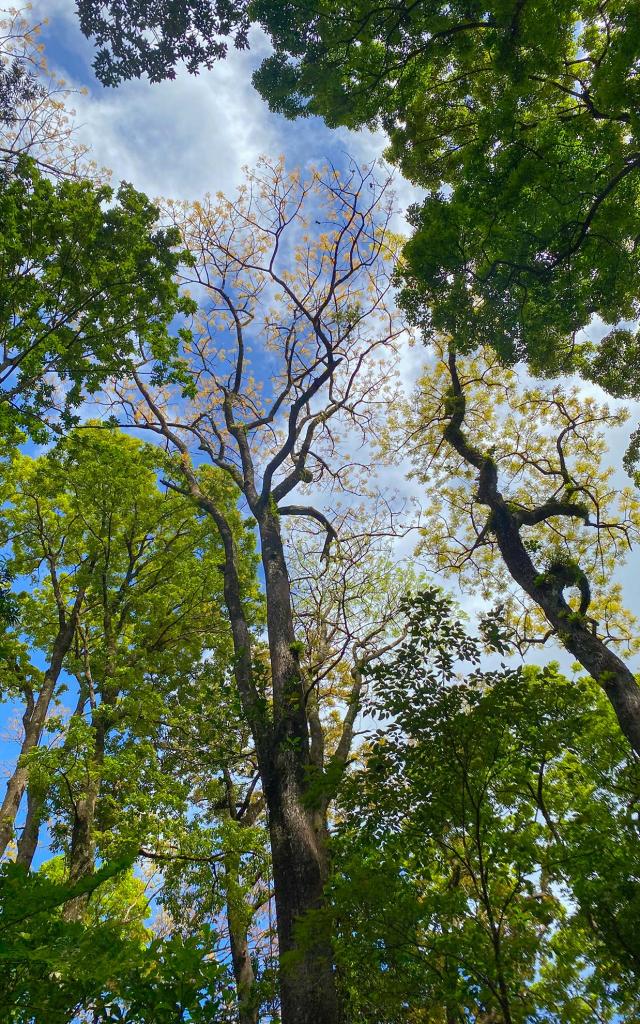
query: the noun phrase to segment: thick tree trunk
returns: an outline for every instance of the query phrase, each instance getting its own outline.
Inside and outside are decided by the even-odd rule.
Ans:
[[[321,910],[324,902],[323,890],[326,879],[327,862],[323,839],[315,830],[313,817],[305,806],[305,795],[296,778],[296,768],[288,758],[276,755],[273,778],[266,788],[269,811],[269,820],[280,966],[280,991],[283,1024],[336,1024],[341,1018],[339,1008],[330,937],[321,920],[311,922],[310,930],[305,929],[305,919],[309,912]]]
[[[232,534],[228,524],[213,502],[190,480],[191,493],[200,506],[212,516],[220,532],[225,550],[224,593],[233,637],[235,657],[234,672],[243,708],[252,730],[269,820],[280,965],[281,1024],[340,1024],[341,1018],[330,939],[324,935],[310,942],[299,941],[295,929],[307,913],[323,907],[323,889],[327,876],[327,849],[324,817],[306,801],[309,780],[310,754],[304,689],[295,640],[289,581],[277,514],[274,510],[251,506],[259,525],[267,602],[267,617],[273,697],[273,722],[269,722],[262,695],[257,690],[253,674],[250,633],[243,609]]]
[[[319,923],[311,925],[316,937],[302,936],[300,928],[307,913],[323,908],[323,887],[327,878],[326,829],[308,800],[310,758],[304,687],[295,642],[290,587],[277,515],[268,510],[259,520],[266,588],[268,629],[274,706],[274,733],[268,761],[261,766],[265,798],[268,806],[280,963],[282,1024],[338,1024],[340,1014],[330,939]]]

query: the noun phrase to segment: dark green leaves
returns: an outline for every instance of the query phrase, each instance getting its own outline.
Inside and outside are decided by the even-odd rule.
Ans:
[[[137,342],[147,340],[159,362],[170,365],[178,343],[166,331],[173,318],[192,310],[191,300],[180,297],[173,276],[181,257],[176,232],[157,228],[158,209],[131,186],[123,183],[116,194],[106,187],[96,189],[87,181],[66,181],[56,186],[42,176],[30,160],[21,158],[14,175],[0,182],[0,265],[3,281],[0,302],[0,338],[4,347],[0,367],[0,430],[5,437],[18,427],[39,438],[43,436],[43,419],[60,412],[67,421],[86,393],[93,394],[110,375],[122,373]]]
[[[521,1023],[540,1019],[567,1024],[634,1018],[638,1011],[638,942],[632,924],[640,897],[635,868],[640,849],[635,809],[640,783],[636,761],[628,761],[623,741],[612,739],[612,714],[603,695],[589,679],[568,680],[555,667],[481,670],[476,664],[480,645],[465,635],[447,599],[431,591],[413,605],[406,644],[374,674],[372,709],[382,721],[367,752],[363,769],[352,776],[341,801],[341,823],[335,843],[334,908],[339,959],[354,1021],[359,1022],[506,1020]]]
[[[214,62],[227,56],[227,38],[232,38],[237,49],[246,47],[248,29],[247,0],[192,0],[188,4],[177,0],[88,0],[78,0],[77,5],[82,32],[96,39],[98,50],[94,66],[97,76],[104,85],[116,85],[123,80],[140,77],[145,73],[153,82],[175,77],[175,65],[183,61],[190,73],[196,73],[200,67],[210,68]]]
[[[252,11],[271,35],[275,49],[256,74],[255,83],[272,108],[288,116],[319,113],[330,124],[383,126],[391,140],[389,155],[409,179],[428,191],[424,203],[413,210],[414,237],[406,249],[404,301],[414,320],[430,334],[451,333],[460,349],[491,343],[506,360],[527,359],[536,370],[557,372],[574,366],[574,336],[596,314],[609,324],[639,315],[640,269],[638,256],[640,167],[640,86],[636,67],[640,50],[640,23],[633,0],[617,0],[603,8],[586,0],[475,3],[463,2],[377,5],[367,0],[345,5],[326,0],[312,8],[296,0],[283,4],[255,0]]]

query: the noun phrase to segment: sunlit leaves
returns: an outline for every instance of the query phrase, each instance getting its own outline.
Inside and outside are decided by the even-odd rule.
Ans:
[[[21,157],[14,175],[0,181],[0,254],[3,264],[3,293],[0,308],[0,337],[4,348],[0,368],[0,430],[8,438],[20,427],[41,440],[46,434],[43,422],[60,414],[68,425],[82,399],[96,392],[110,374],[124,371],[137,339],[146,341],[159,363],[170,364],[177,342],[166,333],[172,318],[193,308],[188,299],[180,297],[173,277],[179,261],[177,232],[157,228],[158,210],[128,184],[121,185],[116,196],[109,187],[94,188],[88,181],[66,181],[53,186],[28,158]]]
[[[640,504],[633,488],[619,488],[607,457],[607,435],[626,421],[625,410],[601,404],[572,387],[559,384],[534,385],[501,366],[495,356],[485,353],[458,364],[467,403],[465,421],[470,442],[495,462],[503,495],[516,513],[539,507],[549,500],[568,501],[577,506],[573,516],[552,516],[522,528],[527,548],[542,571],[556,559],[570,559],[579,563],[591,583],[590,615],[606,637],[626,651],[634,650],[638,636],[633,616],[626,610],[613,570],[623,562],[640,537]],[[427,485],[430,515],[421,532],[420,550],[436,570],[456,576],[464,590],[477,589],[490,601],[501,600],[523,640],[540,639],[548,630],[538,609],[513,589],[492,535],[489,511],[477,501],[476,473],[446,441],[444,432],[450,413],[447,406],[450,382],[443,345],[439,345],[412,399],[392,414],[385,442],[387,452],[409,445],[415,478]],[[569,598],[577,609],[581,595],[567,591]]]

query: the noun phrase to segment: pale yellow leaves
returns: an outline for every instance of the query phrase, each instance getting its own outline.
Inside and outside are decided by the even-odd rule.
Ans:
[[[626,411],[599,402],[568,384],[533,382],[500,365],[495,354],[487,351],[472,358],[457,358],[458,372],[467,403],[462,429],[469,444],[496,464],[500,493],[514,511],[535,509],[552,500],[576,505],[583,515],[553,515],[534,525],[523,525],[520,532],[535,565],[542,574],[556,559],[578,564],[589,580],[592,598],[588,613],[598,634],[626,652],[640,648],[636,621],[625,607],[616,573],[640,538],[640,503],[637,492],[622,482],[608,456],[607,435],[626,421]],[[487,508],[477,501],[477,470],[466,462],[446,440],[445,433],[451,410],[447,400],[451,383],[445,342],[436,347],[413,397],[395,410],[383,443],[387,454],[400,449],[409,454],[413,465],[412,475],[424,486],[425,522],[419,547],[422,556],[434,570],[456,577],[464,591],[478,591],[487,601],[504,604],[521,640],[537,642],[549,632],[543,614],[515,587],[498,553]],[[565,597],[577,609],[580,595],[568,588]]]
[[[32,96],[26,95],[17,102],[13,118],[0,124],[0,162],[11,161],[21,154],[27,154],[35,160],[43,172],[54,177],[82,176],[91,178],[97,182],[103,182],[110,176],[104,169],[98,170],[88,155],[88,148],[76,141],[74,120],[75,112],[68,104],[73,91],[48,65],[43,44],[40,40],[41,24],[33,24],[28,15],[30,9],[28,5],[20,9],[12,8],[0,14],[0,62],[6,66],[17,63],[24,73],[32,76],[38,88]]]

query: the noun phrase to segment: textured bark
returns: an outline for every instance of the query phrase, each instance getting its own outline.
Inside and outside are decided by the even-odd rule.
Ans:
[[[87,780],[84,792],[74,805],[69,863],[68,882],[73,884],[94,873],[96,848],[94,836],[96,812],[101,789],[106,740],[109,731],[108,708],[115,702],[116,694],[112,691],[105,695],[103,702],[94,709],[92,725],[94,730],[94,749],[87,768]],[[74,899],[65,904],[63,915],[66,920],[80,920],[90,896],[85,894]]]
[[[328,870],[325,814],[308,805],[310,754],[304,687],[295,645],[290,587],[277,514],[266,509],[258,512],[267,602],[267,616],[273,695],[273,722],[268,722],[252,676],[251,635],[244,615],[231,532],[225,520],[201,493],[197,499],[214,517],[225,545],[225,601],[230,618],[235,654],[235,675],[245,714],[252,729],[269,821],[280,966],[281,1024],[339,1024],[341,1018],[329,937],[322,935],[312,942],[298,942],[295,925],[310,911],[321,909]]]
[[[262,765],[263,784],[269,815],[280,967],[282,1024],[338,1024],[340,1015],[330,939],[320,931],[315,941],[297,941],[296,926],[307,913],[321,908],[328,869],[324,816],[309,806],[307,790],[309,777],[310,751],[303,680],[295,644],[290,587],[277,515],[267,510],[259,519],[267,602],[267,618],[272,677],[274,712],[274,734],[268,763]]]
[[[25,823],[17,847],[16,863],[21,864],[26,868],[30,869],[38,844],[44,801],[42,794],[35,792],[30,785],[27,790],[27,813]]]
[[[280,987],[283,1024],[336,1024],[341,1019],[333,967],[330,937],[317,924],[318,938],[311,940],[307,934],[301,939],[296,933],[296,926],[303,921],[308,912],[321,909],[324,901],[323,890],[326,879],[327,860],[323,834],[318,832],[304,802],[305,794],[298,784],[296,766],[282,758],[277,758],[273,778],[266,787],[267,793],[280,965]]]

